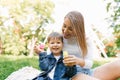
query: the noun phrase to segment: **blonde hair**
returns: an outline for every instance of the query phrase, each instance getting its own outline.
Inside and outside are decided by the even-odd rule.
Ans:
[[[87,47],[85,35],[84,21],[84,19],[81,13],[77,11],[72,11],[70,12],[64,17],[67,18],[70,20],[71,24],[71,25],[73,28],[74,30],[75,28],[75,33],[78,44],[82,52],[83,58],[87,53]]]

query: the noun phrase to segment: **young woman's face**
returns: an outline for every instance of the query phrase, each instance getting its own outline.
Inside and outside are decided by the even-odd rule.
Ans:
[[[70,20],[67,18],[65,18],[64,21],[62,28],[62,33],[65,39],[66,38],[67,39],[73,37],[75,33],[75,31],[72,26]]]
[[[57,56],[58,55],[60,55],[63,47],[63,43],[60,39],[56,38],[51,38],[49,42],[48,41],[48,45],[49,47],[51,52],[53,52],[53,54]]]

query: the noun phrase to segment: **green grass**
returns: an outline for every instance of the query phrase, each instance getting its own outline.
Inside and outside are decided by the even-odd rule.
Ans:
[[[0,80],[6,80],[4,79],[8,77],[6,76],[8,76],[13,72],[25,66],[31,66],[35,68],[39,69],[38,64],[38,57],[32,57],[32,58],[24,56],[6,56],[0,55]]]
[[[10,56],[6,55],[0,55],[0,80],[5,80],[5,78],[6,78],[13,72],[23,67],[27,66],[31,66],[37,69],[39,69],[38,63],[39,65],[38,60],[38,56],[30,58],[31,57],[23,56],[12,56],[8,55]],[[94,68],[103,64],[112,60],[110,59],[106,60],[95,60],[94,63],[93,68]]]

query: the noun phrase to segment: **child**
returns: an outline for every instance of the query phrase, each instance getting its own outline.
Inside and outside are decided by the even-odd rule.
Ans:
[[[41,52],[39,55],[39,66],[42,71],[43,71],[37,78],[37,80],[68,80],[76,74],[76,66],[68,67],[70,66],[65,66],[63,62],[63,50],[62,52],[63,44],[63,36],[60,34],[56,32],[52,32],[48,37],[47,39],[48,43],[48,46],[51,52],[51,54],[47,55],[47,53],[45,52]]]

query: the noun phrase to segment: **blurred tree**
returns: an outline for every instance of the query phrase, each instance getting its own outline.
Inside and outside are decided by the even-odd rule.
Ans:
[[[53,18],[51,16],[54,8],[54,4],[49,0],[1,0],[0,3],[0,34],[1,32],[0,36],[2,41],[3,47],[4,48],[3,52],[7,54],[20,55],[28,55],[29,50],[28,49],[27,47],[29,43],[33,43],[32,44],[30,47],[30,53],[29,55],[33,56],[33,47],[36,41],[43,41],[45,37],[45,31],[44,26],[45,28],[47,24],[50,23],[54,22]]]
[[[0,56],[2,52],[2,46],[1,37],[0,39]]]
[[[120,52],[120,0],[106,0],[107,2],[107,7],[106,8],[108,12],[110,15],[108,18],[110,24],[110,28],[111,26],[114,30],[113,34],[115,35],[115,43],[116,45],[112,48],[116,48],[116,50],[114,50]]]

